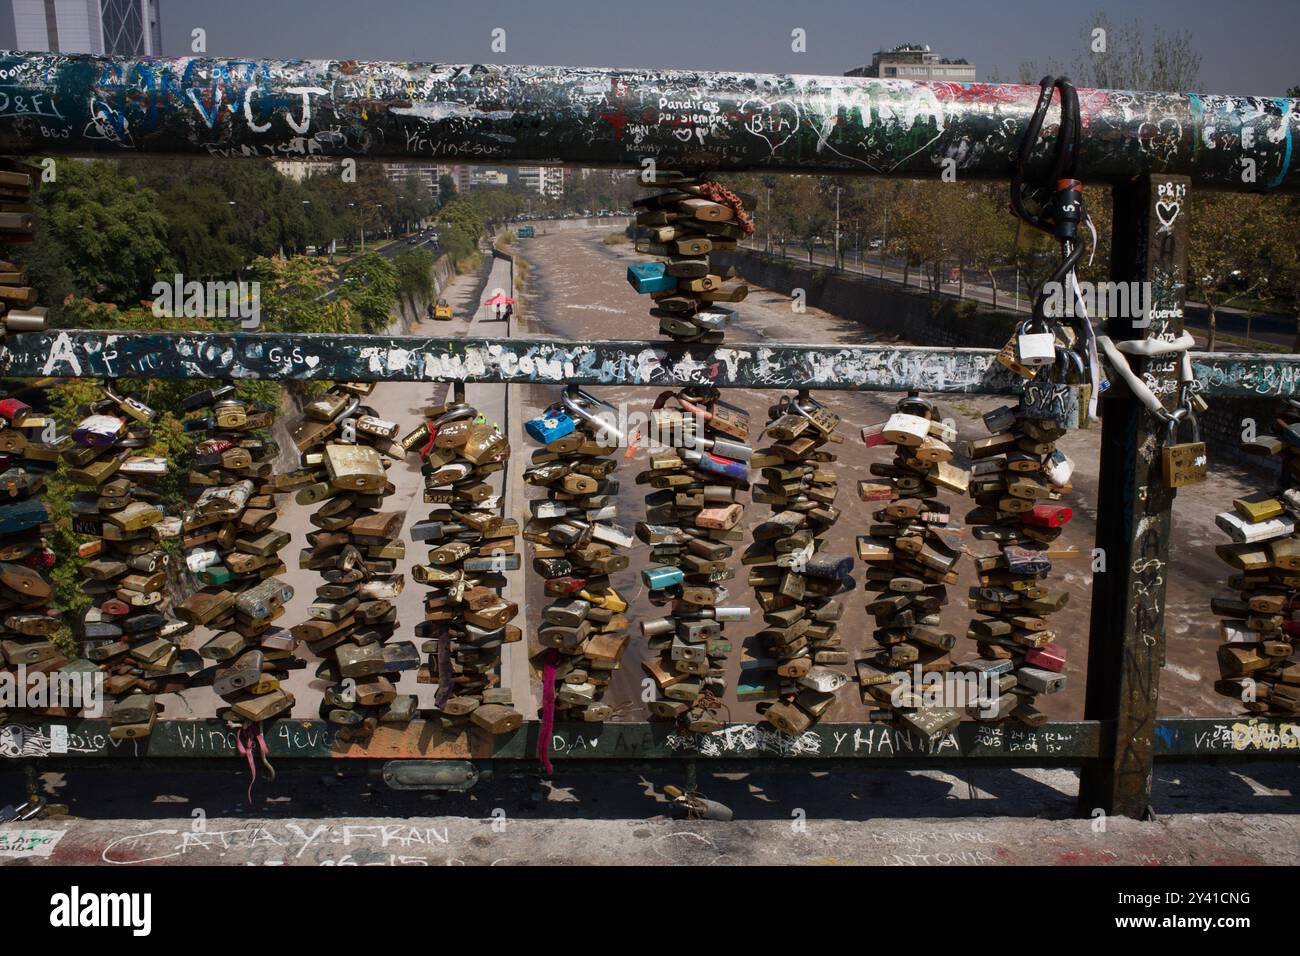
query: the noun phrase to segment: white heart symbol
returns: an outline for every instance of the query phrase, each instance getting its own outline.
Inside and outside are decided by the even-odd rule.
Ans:
[[[1163,226],[1167,228],[1170,227],[1177,217],[1181,208],[1178,203],[1167,203],[1159,200],[1156,205],[1156,212],[1159,219]]]
[[[304,361],[308,367],[313,369],[319,365],[320,361],[318,356],[311,355],[306,357]]]

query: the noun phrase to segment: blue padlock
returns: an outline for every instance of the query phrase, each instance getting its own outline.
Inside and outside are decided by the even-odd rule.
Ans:
[[[524,426],[528,435],[536,441],[542,444],[547,444],[565,437],[574,432],[576,425],[573,418],[559,406],[552,406],[545,411],[541,417],[526,422]]]
[[[641,573],[643,582],[647,588],[652,590],[668,588],[682,583],[685,575],[681,569],[669,566],[658,566],[642,569]]]
[[[666,273],[666,264],[662,262],[649,262],[629,265],[627,271],[627,278],[629,283],[638,293],[645,294],[666,291],[674,291],[677,287],[677,278]]]

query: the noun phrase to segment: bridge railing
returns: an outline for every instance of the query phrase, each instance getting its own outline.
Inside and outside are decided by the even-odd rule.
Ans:
[[[143,59],[0,53],[0,152],[31,154],[193,153],[223,158],[387,158],[463,162],[837,173],[922,178],[953,168],[958,177],[1006,179],[1038,96],[1036,87],[759,74],[315,61]],[[738,725],[704,736],[653,723],[556,726],[551,754],[571,767],[684,759],[751,768],[887,761],[890,766],[980,762],[1081,767],[1080,813],[1145,814],[1155,759],[1287,758],[1300,751],[1300,723],[1247,717],[1157,719],[1156,710],[1166,640],[1165,605],[1173,492],[1160,478],[1164,423],[1119,387],[1105,396],[1096,543],[1108,556],[1108,570],[1094,575],[1084,720],[1032,727],[966,724],[932,744],[876,724],[821,724],[795,739],[760,726]],[[552,340],[68,330],[12,335],[5,344],[0,373],[12,377],[104,377],[537,383],[660,387],[698,382],[725,388],[805,388],[1006,395],[1019,387],[988,350],[780,344],[699,347],[651,341],[560,342]],[[1114,187],[1112,279],[1153,283],[1157,321],[1106,320],[1112,340],[1174,338],[1182,331],[1188,224],[1199,188],[1286,192],[1300,189],[1292,147],[1300,128],[1300,103],[1287,99],[1081,90],[1084,117],[1077,176]],[[444,733],[425,721],[380,729],[366,742],[339,742],[323,721],[279,720],[265,734],[274,757],[526,761],[535,750],[537,723],[500,737]],[[45,760],[228,757],[237,752],[233,734],[216,721],[161,721],[148,739],[112,741],[102,720],[0,728],[0,755]],[[1294,397],[1300,390],[1300,355],[1193,354],[1195,389],[1204,399]],[[1135,371],[1173,407],[1177,358],[1134,359]],[[1030,171],[1044,170],[1057,112],[1050,110]]]

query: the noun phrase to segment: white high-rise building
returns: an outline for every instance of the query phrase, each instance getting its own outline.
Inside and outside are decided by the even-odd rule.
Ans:
[[[17,48],[23,51],[43,51],[128,56],[161,56],[161,39],[159,0],[12,0]]]
[[[544,196],[558,197],[564,195],[564,171],[563,167],[545,166],[521,166],[516,169],[516,177],[521,187]]]

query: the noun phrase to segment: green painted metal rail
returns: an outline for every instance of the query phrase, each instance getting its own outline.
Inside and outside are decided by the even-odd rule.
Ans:
[[[0,53],[0,152],[36,154],[134,151],[265,158],[364,157],[500,164],[546,163],[639,167],[646,158],[670,168],[724,170],[758,169],[925,177],[938,174],[950,163],[962,177],[1005,179],[1039,94],[1037,86],[945,83],[785,74],[564,67],[185,57],[132,59],[53,53]],[[1300,106],[1286,98],[1080,89],[1083,120],[1077,175],[1087,180],[1120,182],[1142,173],[1186,174],[1195,185],[1247,191],[1300,189],[1294,142],[1300,134]],[[1030,174],[1039,173],[1058,122],[1056,109],[1049,114]]]
[[[920,347],[772,344],[705,347],[642,341],[605,341],[578,343],[552,339],[437,338],[402,336],[265,333],[172,333],[69,330],[11,336],[0,358],[0,374],[16,377],[134,377],[172,379],[385,380],[474,382],[485,383],[677,386],[692,383],[729,387],[852,389],[897,392],[913,389],[934,393],[1015,394],[1023,381],[994,362],[995,350]],[[1193,353],[1197,390],[1207,397],[1252,398],[1300,396],[1300,355],[1237,353]]]
[[[1033,729],[1019,724],[962,723],[956,731],[931,742],[883,724],[822,723],[794,738],[763,724],[735,724],[710,734],[679,733],[672,723],[557,723],[551,740],[551,756],[558,761],[719,759],[744,761],[761,759],[894,761],[916,759],[994,761],[1032,765],[1048,763],[1079,765],[1103,753],[1101,726],[1097,721],[1052,722]],[[337,741],[334,727],[323,720],[277,720],[266,723],[264,735],[272,758],[377,759],[453,759],[534,760],[539,724],[531,721],[513,733],[495,737],[472,730],[445,737],[433,724],[418,720],[402,727],[383,726],[365,743]],[[219,758],[238,756],[235,733],[217,719],[159,721],[150,737],[121,741],[111,740],[106,719],[0,724],[0,758],[33,759],[62,756],[72,759]],[[1300,723],[1257,718],[1164,718],[1155,725],[1155,756],[1160,759],[1229,758],[1300,758]]]

